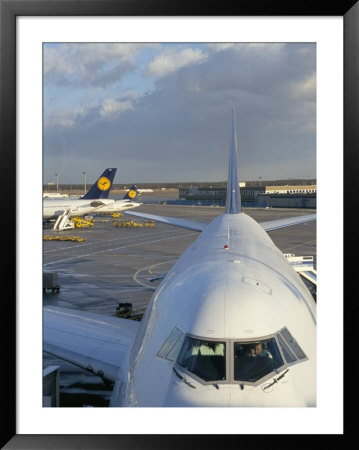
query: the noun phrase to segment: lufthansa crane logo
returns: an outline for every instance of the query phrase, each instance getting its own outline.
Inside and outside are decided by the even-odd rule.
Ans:
[[[97,184],[98,188],[103,191],[105,191],[109,189],[111,185],[111,184],[110,180],[106,177],[102,177],[98,180]]]
[[[136,192],[134,190],[130,190],[128,193],[128,196],[132,199],[136,196]]]

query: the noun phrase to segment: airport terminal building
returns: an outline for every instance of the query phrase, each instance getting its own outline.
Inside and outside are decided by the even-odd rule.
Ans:
[[[245,207],[256,207],[311,208],[316,209],[316,185],[297,185],[293,186],[289,185],[281,186],[245,186],[245,183],[241,183],[241,188],[240,188],[242,204]],[[179,188],[179,201],[190,202],[194,204],[211,204],[223,206],[225,203],[227,189],[223,187],[199,187]]]

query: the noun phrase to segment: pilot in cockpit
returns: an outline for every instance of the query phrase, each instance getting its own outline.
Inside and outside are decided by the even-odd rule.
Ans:
[[[271,353],[268,350],[264,349],[262,343],[254,343],[246,353],[246,356],[253,357],[266,357],[272,359],[273,359],[273,357]]]

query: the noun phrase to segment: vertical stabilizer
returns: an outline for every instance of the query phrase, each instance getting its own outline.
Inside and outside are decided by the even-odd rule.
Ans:
[[[117,168],[107,168],[97,180],[91,187],[87,193],[81,198],[84,199],[108,199],[110,191],[112,187],[114,177],[116,173]]]
[[[128,200],[134,200],[137,195],[137,186],[135,185],[133,185],[125,195],[123,199]]]
[[[235,110],[233,106],[232,111],[231,141],[230,144],[229,165],[227,186],[226,209],[226,214],[236,214],[241,212],[241,201],[239,183],[238,177],[237,156],[237,147],[236,124]]]

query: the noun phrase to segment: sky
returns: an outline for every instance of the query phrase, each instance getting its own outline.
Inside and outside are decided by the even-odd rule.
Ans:
[[[43,183],[56,182],[56,172],[59,184],[83,184],[86,171],[87,183],[94,182],[106,167],[118,167],[114,183],[188,182],[223,181],[227,179],[231,113],[232,107],[236,108],[239,161],[239,176],[241,181],[299,178],[316,178],[316,45],[309,43],[170,43],[53,43],[43,45]]]

